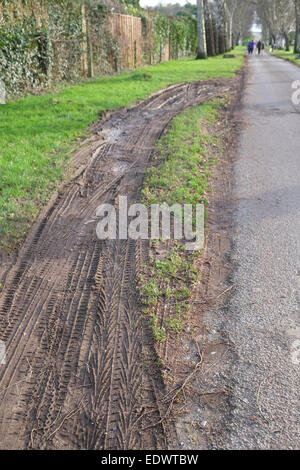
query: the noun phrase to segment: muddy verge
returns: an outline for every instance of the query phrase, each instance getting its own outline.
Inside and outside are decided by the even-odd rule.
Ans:
[[[221,111],[217,128],[209,129],[209,132],[215,132],[221,136],[223,150],[214,169],[210,187],[206,226],[206,239],[204,252],[196,264],[202,278],[193,288],[191,302],[191,308],[186,326],[179,338],[171,337],[159,352],[163,356],[165,368],[163,372],[173,379],[167,388],[168,405],[172,404],[172,421],[176,430],[177,442],[174,448],[194,450],[219,449],[228,424],[228,420],[232,419],[232,408],[230,402],[233,389],[233,379],[231,371],[235,358],[234,346],[224,334],[223,322],[227,313],[227,299],[235,287],[231,279],[234,265],[233,254],[233,235],[236,230],[234,219],[236,204],[233,194],[234,174],[234,164],[237,157],[236,144],[242,126],[239,115],[240,101],[244,87],[245,69],[240,74],[229,103]],[[164,349],[169,352],[164,356]]]
[[[96,209],[102,203],[116,204],[119,195],[127,195],[129,204],[138,201],[144,173],[150,163],[155,144],[171,119],[182,110],[212,98],[220,98],[235,92],[237,79],[176,85],[156,94],[133,108],[117,111],[93,127],[94,134],[89,143],[74,156],[75,175],[72,180],[56,193],[32,229],[12,266],[6,265],[1,267],[0,282],[4,285],[0,299],[0,340],[5,343],[7,363],[0,365],[0,449],[164,449],[177,446],[176,428],[164,422],[165,411],[161,397],[166,393],[160,371],[153,366],[155,355],[151,332],[141,316],[136,283],[142,264],[147,263],[148,245],[147,241],[119,240],[98,240],[96,233]]]

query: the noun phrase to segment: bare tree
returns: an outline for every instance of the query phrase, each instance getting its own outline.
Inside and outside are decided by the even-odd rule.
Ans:
[[[226,36],[227,32],[227,24],[226,7],[225,0],[214,0],[212,5],[213,13],[214,20],[213,21],[215,32],[215,37],[216,49],[219,54],[223,54],[227,50],[226,46],[227,40]]]
[[[236,12],[238,4],[238,0],[227,0],[227,5],[228,25],[228,43],[230,51],[233,47],[233,22],[234,16]]]
[[[262,25],[263,31],[264,36],[269,40],[270,44],[272,44],[276,42],[277,27],[276,22],[275,8],[275,4],[274,0],[265,0],[261,1],[258,1],[256,7],[256,11]]]
[[[197,59],[207,59],[207,48],[206,39],[205,24],[204,5],[203,0],[197,0],[197,32],[198,40],[197,55]]]
[[[237,46],[240,40],[243,40],[244,38],[248,37],[250,28],[254,21],[254,15],[255,11],[252,3],[247,0],[239,0],[235,9],[233,17],[233,28],[234,42]]]
[[[215,37],[213,21],[211,9],[211,4],[208,0],[204,0],[205,20],[206,39],[207,45],[207,54],[212,57],[216,55]]]
[[[284,39],[286,51],[290,51],[290,34],[293,28],[295,21],[295,13],[293,0],[276,0],[275,5],[276,18],[278,26],[280,39]]]
[[[197,1],[198,15],[198,39],[200,42],[197,50],[201,53],[199,58],[203,58],[203,28],[202,24],[203,20],[202,13],[203,12],[202,5],[204,8],[204,27],[206,42],[206,55],[213,56],[217,54],[221,54],[232,49],[242,39],[248,35],[250,27],[253,22],[255,8],[255,4],[246,0],[205,0],[201,1]]]

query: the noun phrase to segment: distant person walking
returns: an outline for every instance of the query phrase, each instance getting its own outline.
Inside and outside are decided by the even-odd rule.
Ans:
[[[254,48],[255,45],[254,40],[252,40],[248,42],[248,52],[249,56],[251,54],[253,54]]]
[[[258,53],[259,55],[261,53],[262,47],[262,42],[259,40],[256,45]]]

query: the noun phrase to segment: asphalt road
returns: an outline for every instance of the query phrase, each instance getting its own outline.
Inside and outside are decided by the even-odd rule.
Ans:
[[[235,215],[236,229],[233,258],[235,262],[234,279],[235,287],[232,291],[225,317],[225,330],[234,345],[237,355],[232,372],[234,387],[232,401],[232,414],[227,420],[227,429],[222,445],[225,449],[300,449],[300,443],[300,132],[300,105],[298,111],[292,103],[292,82],[300,79],[300,69],[288,62],[264,54],[249,58],[246,88],[241,113],[243,124],[239,145],[239,156],[235,169],[235,194],[238,206]]]

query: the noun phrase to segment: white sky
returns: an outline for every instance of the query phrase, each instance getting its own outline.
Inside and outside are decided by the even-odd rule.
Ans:
[[[140,4],[142,7],[149,6],[155,6],[159,4],[159,3],[166,4],[170,3],[173,4],[179,3],[179,4],[183,5],[187,3],[187,0],[140,0]],[[195,4],[196,2],[196,0],[188,0],[191,2],[189,3]]]

